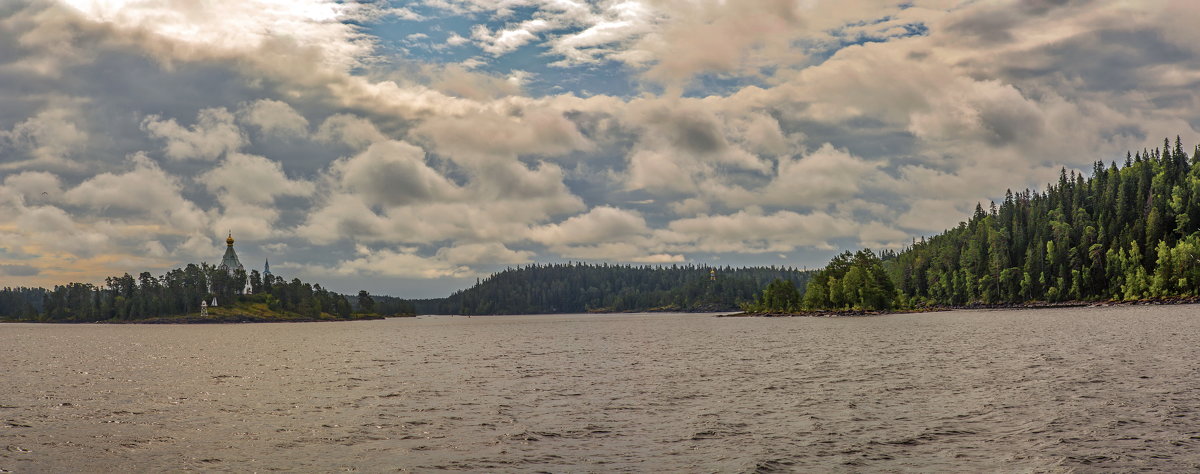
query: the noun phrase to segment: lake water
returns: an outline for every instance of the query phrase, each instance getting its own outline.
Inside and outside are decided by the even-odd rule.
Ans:
[[[1193,471],[1200,469],[1200,306],[1158,306],[1009,311],[969,311],[853,318],[722,318],[693,314],[437,317],[330,323],[211,325],[0,325],[0,472],[245,471],[551,471],[555,472],[1026,471],[1118,470]]]

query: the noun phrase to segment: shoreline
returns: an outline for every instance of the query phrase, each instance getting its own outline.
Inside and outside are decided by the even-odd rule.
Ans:
[[[805,311],[792,313],[786,312],[770,312],[762,313],[744,312],[733,314],[719,315],[715,317],[848,317],[879,316],[897,314],[906,314],[963,310],[1009,310],[1090,307],[1136,306],[1200,304],[1200,297],[1175,297],[1173,298],[1153,298],[1133,300],[1039,302],[1034,302],[1011,304],[973,304],[957,306],[935,306],[907,309],[881,310],[835,310]]]
[[[966,310],[1008,310],[1128,306],[1175,305],[1200,304],[1200,297],[1176,297],[1172,298],[1152,298],[1137,300],[1034,302],[1014,304],[974,304],[955,306],[934,306],[904,309],[880,310],[831,310],[788,312],[736,312],[730,311],[726,314],[717,314],[712,317],[722,318],[745,317],[777,318],[782,317],[861,317]],[[379,320],[395,318],[415,318],[420,315],[395,315],[387,316],[373,315],[346,319],[310,318],[275,318],[238,314],[204,318],[194,315],[161,317],[133,320],[79,321],[47,321],[0,319],[0,323],[67,324],[178,324],[182,325],[199,324],[282,323],[339,322]],[[641,311],[589,311],[585,313],[528,313],[540,315],[573,314],[628,314],[683,313],[698,314],[723,312],[718,310],[684,310],[655,308]],[[518,316],[513,314],[492,314],[488,315],[470,315],[479,317]]]
[[[5,323],[54,324],[76,325],[91,324],[108,324],[115,325],[138,324],[152,324],[156,325],[175,324],[181,325],[204,324],[230,324],[253,323],[299,323],[322,322],[345,322],[379,320],[404,317],[416,317],[407,315],[401,316],[380,316],[376,315],[345,319],[295,318],[268,318],[245,315],[226,316],[203,318],[195,316],[161,317],[133,320],[74,321],[46,321],[24,320],[0,320],[0,324]]]

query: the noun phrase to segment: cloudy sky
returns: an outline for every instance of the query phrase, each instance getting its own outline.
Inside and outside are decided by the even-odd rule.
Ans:
[[[0,2],[0,286],[98,282],[112,274],[165,271],[192,262],[218,262],[229,230],[248,268],[270,259],[274,272],[346,292],[362,290],[408,297],[442,296],[506,265],[567,261],[822,266],[833,253],[861,247],[895,248],[958,223],[980,202],[1055,180],[1061,167],[1086,171],[1095,159],[1122,161],[1125,153],[1180,135],[1190,149],[1200,138],[1200,3],[1189,0],[854,1],[842,0],[404,0],[359,3],[322,0],[12,0]]]

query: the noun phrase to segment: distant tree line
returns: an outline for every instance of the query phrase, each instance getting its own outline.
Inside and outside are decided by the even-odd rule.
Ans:
[[[395,315],[415,315],[416,313],[412,302],[406,299],[396,297],[379,295],[371,295],[365,290],[359,292],[357,298],[351,300],[353,310],[357,312],[369,313],[373,313],[390,316]]]
[[[60,322],[84,322],[114,320],[137,320],[158,317],[198,314],[202,301],[222,305],[241,303],[263,303],[270,311],[291,313],[305,317],[318,318],[325,314],[343,318],[349,318],[354,310],[347,297],[297,279],[288,281],[281,277],[237,270],[232,275],[216,267],[201,263],[172,270],[157,278],[145,271],[135,278],[128,274],[107,278],[103,287],[79,282],[56,286],[52,289],[32,288],[5,288],[0,291],[0,318]],[[386,311],[403,306],[392,304],[374,310]],[[242,294],[248,286],[250,294]]]
[[[740,268],[687,265],[643,266],[573,263],[558,264],[538,264],[504,270],[478,282],[474,286],[441,299],[412,300],[416,312],[424,314],[463,314],[467,315],[502,314],[577,313],[599,311],[625,312],[670,310],[675,311],[717,311],[736,310],[741,303],[752,300],[761,288],[775,279],[783,279],[800,286],[807,283],[810,272],[790,268],[772,267],[754,267]]]
[[[35,288],[19,287],[15,288],[5,287],[0,292],[0,319],[34,319],[42,310],[43,301],[47,291],[43,288]]]

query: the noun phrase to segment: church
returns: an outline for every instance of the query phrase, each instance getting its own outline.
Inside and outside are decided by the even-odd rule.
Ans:
[[[233,247],[235,241],[230,231],[226,240],[227,248],[222,258],[222,261],[218,268],[225,271],[230,275],[234,275],[237,270],[246,271],[240,262],[236,253]]]
[[[245,268],[241,263],[233,246],[235,241],[230,231],[226,240],[227,247],[218,269],[225,271],[229,276],[234,276],[238,270],[245,272]],[[265,264],[263,276],[268,277],[272,275],[270,269],[268,259]],[[252,288],[248,281],[246,287],[240,294],[252,294]]]

